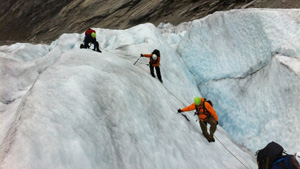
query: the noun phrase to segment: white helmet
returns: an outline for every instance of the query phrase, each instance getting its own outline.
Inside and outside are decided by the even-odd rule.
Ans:
[[[152,55],[152,59],[156,61],[157,60],[157,56],[158,55],[154,54]]]

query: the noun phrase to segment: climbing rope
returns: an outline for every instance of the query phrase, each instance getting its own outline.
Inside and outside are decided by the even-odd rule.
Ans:
[[[235,158],[237,160],[246,168],[249,169],[244,163],[229,150],[216,136],[214,136],[219,143]],[[162,84],[165,89],[174,97],[180,102],[184,105],[186,104],[184,103],[175,95],[163,84]],[[115,53],[113,53],[107,50],[104,50],[107,52],[117,56],[122,56]],[[199,121],[203,123],[206,127],[207,129],[207,125],[200,120]],[[183,114],[185,118],[189,121],[189,120],[183,113],[182,116]],[[128,55],[131,56],[133,55]]]
[[[172,95],[180,102],[184,105],[186,104],[184,103],[176,96],[163,84],[162,84],[165,89]]]
[[[244,165],[245,168],[249,169],[246,165],[233,154],[220,140],[215,136],[214,136],[219,143],[234,157],[235,158],[243,165]],[[204,124],[206,123],[204,123],[200,120],[198,121],[202,122],[202,125],[203,123],[206,127],[207,129],[207,125]]]
[[[234,157],[236,159],[246,168],[249,169],[241,160],[238,160],[240,159],[236,157],[223,143],[215,136],[214,136],[219,143]],[[185,104],[179,99],[178,98],[178,97],[173,94],[167,87],[163,85],[166,90],[172,95],[180,102],[185,106]],[[207,125],[200,120],[199,121],[206,126],[207,129]]]
[[[102,50],[107,52],[113,55],[123,58],[124,55],[127,56],[138,57],[136,56],[127,54],[123,54],[123,55],[111,52],[112,51],[107,50],[104,48],[102,48]]]

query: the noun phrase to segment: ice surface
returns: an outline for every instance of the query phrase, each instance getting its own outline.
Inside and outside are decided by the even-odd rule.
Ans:
[[[254,152],[260,147],[264,147],[269,141],[276,141],[284,146],[287,151],[293,153],[300,149],[300,80],[299,76],[300,62],[300,15],[299,10],[293,10],[249,9],[247,10],[233,10],[229,12],[218,12],[201,20],[194,21],[190,29],[180,43],[177,50],[190,71],[194,76],[201,94],[213,101],[221,120],[221,126],[232,136],[234,140],[244,145]]]
[[[300,109],[299,55],[300,49],[299,23],[300,10],[286,10],[252,9],[250,10],[234,10],[227,12],[217,12],[205,18],[176,26],[162,24],[157,27],[151,24],[142,24],[126,30],[114,30],[95,28],[102,53],[98,53],[88,49],[78,49],[84,34],[64,34],[50,45],[17,44],[0,47],[1,78],[0,127],[0,148],[1,169],[34,168],[141,168],[229,168],[257,168],[254,154],[256,150],[263,148],[269,141],[278,141],[290,154],[300,150]],[[212,100],[220,119],[215,143],[208,143],[201,133],[200,127],[192,112],[185,113],[191,121],[187,121],[181,115],[176,113],[177,109],[192,104],[194,96],[202,96]],[[161,51],[161,69],[164,85],[149,74],[148,59],[142,58],[134,65],[141,53],[151,53],[155,48]]]

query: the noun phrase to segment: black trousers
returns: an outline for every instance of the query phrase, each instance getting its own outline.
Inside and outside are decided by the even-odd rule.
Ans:
[[[155,66],[156,74],[157,76],[160,81],[162,80],[159,66],[157,66],[156,68]],[[154,72],[154,66],[150,63],[149,62],[150,72],[153,77],[155,77]]]
[[[87,35],[84,40],[84,48],[89,48],[89,45],[87,44],[92,43],[94,44],[94,50],[97,50],[98,52],[99,48],[99,44],[96,40],[96,39],[91,37],[91,35]]]

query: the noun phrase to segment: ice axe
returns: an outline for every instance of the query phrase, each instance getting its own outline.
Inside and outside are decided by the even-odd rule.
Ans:
[[[188,121],[190,121],[185,114],[182,114],[182,112],[177,112],[177,115],[179,113]]]
[[[135,62],[133,65],[135,65],[142,56],[142,54]]]

